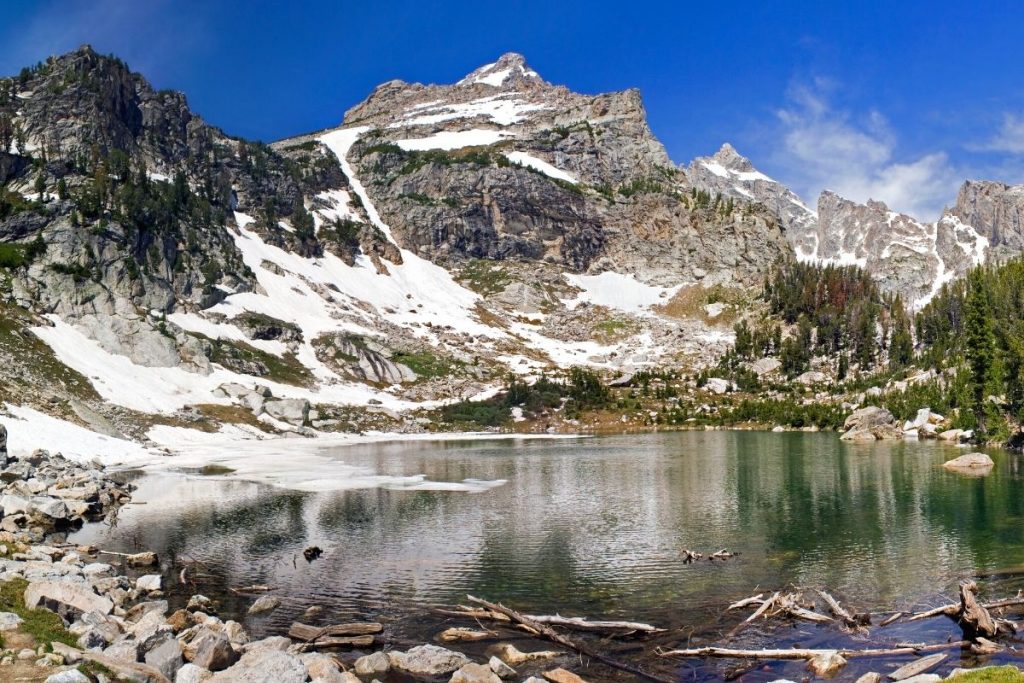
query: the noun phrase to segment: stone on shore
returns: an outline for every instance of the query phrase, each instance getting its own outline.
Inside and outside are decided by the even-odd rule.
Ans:
[[[211,671],[218,671],[229,668],[238,660],[238,656],[232,647],[227,634],[221,631],[205,630],[193,639],[188,648],[191,655],[191,663]]]
[[[76,668],[55,673],[46,678],[44,683],[91,683],[91,679]]]
[[[463,666],[456,671],[450,679],[450,683],[501,683],[501,679],[487,666],[476,663],[471,663]]]
[[[178,671],[174,679],[174,683],[203,683],[212,677],[213,673],[194,664],[190,663],[185,663]]]
[[[66,581],[51,580],[30,583],[24,592],[24,600],[27,608],[45,607],[67,618],[90,612],[97,612],[106,615],[113,611],[113,603],[109,598],[98,595],[85,585]]]
[[[464,654],[434,645],[428,644],[412,648],[406,652],[393,652],[389,653],[390,662],[394,667],[416,675],[427,676],[438,676],[450,674],[471,662]]]
[[[563,668],[557,668],[549,671],[543,672],[543,678],[551,683],[587,683],[581,677]]]
[[[902,432],[895,423],[895,419],[891,412],[885,409],[873,406],[869,406],[855,411],[845,420],[844,425],[845,432],[841,438],[848,441],[865,441],[903,438]]]
[[[387,654],[383,652],[376,652],[359,658],[355,661],[354,670],[356,674],[369,676],[386,673],[391,669],[391,662]]]
[[[305,683],[307,676],[306,667],[298,657],[277,649],[262,648],[246,652],[234,666],[215,674],[212,678],[208,679],[210,683]]]
[[[972,474],[978,476],[982,476],[991,472],[994,466],[994,462],[988,455],[978,452],[973,452],[955,458],[944,463],[943,467],[948,470],[966,474]]]
[[[9,612],[0,612],[0,631],[5,631],[17,629],[21,625],[23,620],[17,614]]]

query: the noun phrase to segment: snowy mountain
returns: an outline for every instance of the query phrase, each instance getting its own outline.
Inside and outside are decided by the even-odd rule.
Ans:
[[[907,215],[891,211],[883,202],[871,201],[861,205],[826,190],[820,195],[815,213],[789,188],[758,171],[751,162],[726,143],[714,156],[696,158],[686,171],[693,185],[723,196],[756,201],[778,214],[797,259],[825,264],[856,265],[869,271],[887,291],[899,293],[907,305],[918,309],[930,300],[945,283],[963,276],[970,268],[996,255],[989,246],[997,243],[1003,256],[1024,252],[1020,222],[1024,188],[990,183],[966,182],[955,206],[934,223],[925,223]]]
[[[311,434],[376,429],[422,431],[414,412],[447,401],[493,393],[509,376],[580,364],[620,373],[657,365],[700,368],[728,345],[736,309],[717,303],[703,285],[735,287],[737,302],[788,249],[777,220],[766,210],[745,203],[730,211],[700,203],[648,128],[637,91],[589,96],[547,83],[517,55],[507,55],[450,86],[386,83],[348,112],[339,128],[267,145],[240,140],[204,123],[178,94],[157,92],[122,63],[85,47],[0,84],[0,113],[19,133],[0,150],[0,177],[4,189],[0,228],[5,324],[17,333],[0,339],[7,404],[35,408],[109,434],[166,442],[182,438],[181,428],[227,429],[257,437],[276,432]]]

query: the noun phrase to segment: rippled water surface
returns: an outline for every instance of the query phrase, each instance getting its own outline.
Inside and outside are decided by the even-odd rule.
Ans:
[[[141,476],[135,503],[122,510],[116,527],[90,526],[75,538],[115,550],[158,550],[170,575],[188,565],[197,583],[191,590],[222,598],[227,614],[241,612],[251,599],[232,595],[228,589],[256,583],[273,585],[285,606],[250,627],[266,633],[285,627],[310,604],[325,605],[327,622],[355,616],[384,619],[399,644],[429,637],[439,629],[424,607],[459,604],[467,593],[506,602],[525,611],[636,619],[699,632],[718,627],[722,605],[758,591],[792,585],[826,587],[859,610],[937,603],[965,576],[996,576],[1000,592],[1017,589],[1013,571],[1024,564],[1024,498],[1018,456],[995,451],[996,470],[986,478],[969,478],[944,471],[939,465],[961,451],[934,443],[843,444],[833,434],[779,434],[744,432],[691,432],[548,441],[485,441],[394,443],[345,448],[332,456],[385,475],[425,475],[430,481],[505,480],[506,484],[481,492],[366,489],[324,493],[299,493],[220,478],[162,474]],[[725,563],[681,563],[683,548],[708,553],[725,548],[739,555]],[[300,551],[311,544],[324,548],[322,559],[307,564]]]

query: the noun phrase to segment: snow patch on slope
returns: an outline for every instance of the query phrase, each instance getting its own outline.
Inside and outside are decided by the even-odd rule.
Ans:
[[[653,306],[666,303],[683,286],[659,287],[639,282],[634,276],[607,271],[597,275],[587,275],[565,274],[567,282],[583,291],[575,299],[562,301],[571,310],[583,302],[613,309],[636,315],[654,315],[650,310]]]
[[[568,182],[573,184],[577,184],[578,180],[568,173],[559,169],[543,160],[524,152],[515,151],[505,154],[510,161],[536,170],[550,177]]]
[[[483,129],[473,129],[462,131],[444,131],[425,138],[397,140],[396,144],[405,151],[421,151],[437,149],[444,150],[453,150],[467,147],[491,145],[510,135],[502,131]]]
[[[483,117],[498,125],[507,126],[519,123],[531,112],[547,109],[547,105],[524,102],[518,93],[504,93],[455,104],[436,103],[429,106],[419,105],[407,111],[404,117],[388,126],[390,128],[400,128],[408,126],[431,125],[456,120]]]
[[[85,462],[97,459],[105,465],[135,465],[155,458],[150,451],[137,443],[96,433],[73,423],[46,415],[30,407],[6,404],[6,410],[9,416],[0,416],[0,421],[8,430],[8,450],[14,455],[28,454],[39,448],[61,453],[70,460]]]

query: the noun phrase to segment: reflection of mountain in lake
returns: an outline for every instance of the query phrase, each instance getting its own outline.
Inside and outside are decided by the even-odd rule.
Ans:
[[[344,450],[338,457],[388,475],[423,473],[431,480],[506,479],[507,485],[480,494],[376,489],[316,494],[291,492],[246,483],[159,475],[141,480],[138,499],[150,502],[124,510],[116,529],[82,531],[83,538],[100,536],[102,546],[154,548],[166,559],[186,555],[206,563],[197,590],[225,594],[228,587],[264,583],[279,587],[286,606],[269,618],[269,626],[285,625],[312,601],[344,610],[378,614],[390,604],[453,604],[469,592],[507,600],[526,609],[607,615],[624,614],[668,625],[687,621],[693,610],[750,594],[754,588],[792,584],[828,586],[849,601],[873,606],[953,588],[961,574],[1024,562],[1024,505],[1014,491],[1022,479],[1015,457],[996,454],[997,471],[986,479],[963,479],[937,466],[953,452],[936,444],[907,442],[851,447],[829,435],[700,432],[562,441],[381,444]],[[725,547],[741,555],[726,564],[683,565],[678,556],[683,547],[708,553]],[[300,550],[313,543],[325,548],[324,558],[308,565]],[[246,606],[245,599],[231,597],[228,611]]]

